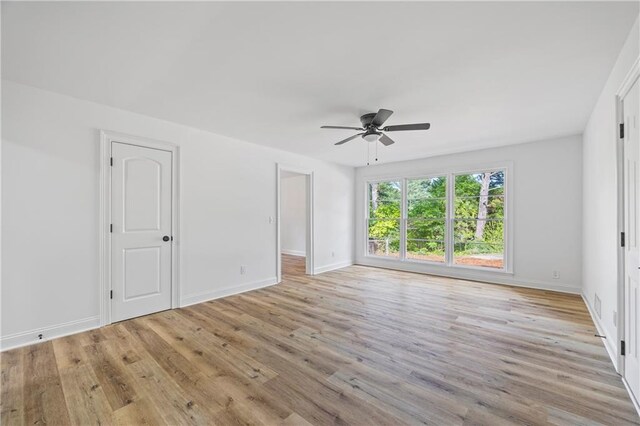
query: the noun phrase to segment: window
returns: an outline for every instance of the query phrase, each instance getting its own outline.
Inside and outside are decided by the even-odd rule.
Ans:
[[[377,182],[368,184],[369,194],[368,241],[368,254],[372,255],[392,257],[400,257],[400,230],[401,210],[402,190],[400,181],[387,181],[385,182]]]
[[[406,258],[420,260],[428,260],[438,262],[445,262],[446,218],[447,182],[446,176],[432,178],[407,180],[407,211],[406,234]]]
[[[468,265],[504,269],[504,171],[488,171],[483,173],[461,174],[455,176],[455,200],[453,253],[454,263],[458,265]]]
[[[453,266],[487,268],[497,270],[506,270],[505,253],[505,187],[506,172],[502,168],[468,173],[452,173],[421,178],[398,179],[368,183],[367,255]]]

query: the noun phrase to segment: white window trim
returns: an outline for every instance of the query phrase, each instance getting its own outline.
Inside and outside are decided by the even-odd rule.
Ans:
[[[500,274],[513,274],[513,195],[511,189],[513,185],[513,162],[503,162],[497,164],[477,165],[460,169],[447,169],[418,174],[408,174],[401,177],[397,175],[371,177],[364,180],[364,216],[363,255],[366,258],[383,260],[392,264],[402,264],[425,265],[444,271],[449,270],[464,270]],[[504,267],[500,269],[487,267],[455,264],[453,254],[453,210],[455,193],[454,188],[454,176],[464,174],[471,174],[499,170],[505,173],[504,194],[505,199],[504,208]],[[445,233],[445,262],[409,259],[406,256],[406,242],[407,198],[407,181],[415,179],[426,179],[447,176],[447,197]],[[368,225],[370,217],[369,204],[369,184],[384,182],[399,181],[401,186],[400,249],[398,258],[377,255],[368,253]]]

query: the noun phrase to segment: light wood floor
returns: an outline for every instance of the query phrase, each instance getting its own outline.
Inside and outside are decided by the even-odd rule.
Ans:
[[[594,326],[579,296],[485,284],[356,266],[307,278],[301,258],[285,256],[284,281],[279,286],[127,321],[104,328],[2,353],[2,424],[216,424],[351,424],[355,425],[438,424],[639,424],[639,419],[598,338],[594,337]]]

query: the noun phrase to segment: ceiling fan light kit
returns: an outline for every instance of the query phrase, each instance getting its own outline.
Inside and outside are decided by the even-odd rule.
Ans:
[[[370,142],[376,142],[380,138],[381,134],[376,132],[377,133],[369,133],[362,135],[362,137],[365,141]]]

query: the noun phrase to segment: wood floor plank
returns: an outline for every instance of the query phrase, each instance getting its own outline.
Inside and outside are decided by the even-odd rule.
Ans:
[[[23,395],[24,388],[23,381],[23,349],[21,348],[6,352],[0,355],[1,368],[1,372],[0,417],[0,424],[9,425],[23,425],[24,406]]]
[[[192,363],[152,330],[146,327],[143,319],[136,319],[123,324],[133,336],[138,338],[151,357],[148,361],[158,365],[165,374],[190,398],[186,405],[188,409],[198,408],[212,416],[216,415],[224,405],[218,391],[206,377]],[[147,359],[131,364],[132,369]],[[139,374],[139,377],[149,378],[150,374]],[[160,377],[156,374],[151,375],[155,377]]]
[[[108,425],[112,424],[112,410],[108,400],[91,367],[87,365],[72,366],[74,365],[59,370],[67,407],[70,415],[70,419],[73,424],[82,425],[99,424]]]
[[[136,378],[141,397],[132,403],[140,405],[128,415],[140,416],[152,420],[148,412],[153,412],[155,416],[160,417],[162,422],[170,425],[185,424],[198,424],[215,423],[210,421],[219,410],[219,405],[213,400],[208,401],[193,394],[179,385],[169,373],[151,358],[146,358],[131,364],[126,367]],[[138,404],[139,400],[143,400],[143,404]]]
[[[2,354],[1,424],[108,424],[317,425],[332,424],[561,425],[640,425],[640,419],[610,361],[582,299],[574,295],[356,266],[313,276],[304,275],[304,258],[283,256],[283,282],[276,286],[139,318]]]
[[[57,364],[59,369],[64,369],[71,366],[80,366],[86,363],[86,356],[83,347],[87,344],[91,343],[84,334],[78,334],[69,336],[63,339],[57,339],[52,342],[54,349]]]
[[[215,336],[197,329],[197,327],[189,326],[189,322],[179,315],[172,312],[168,312],[163,315],[147,319],[147,325],[167,340],[175,340],[174,347],[183,345],[186,350],[185,354],[191,361],[198,365],[201,372],[209,370],[208,376],[233,375],[239,378],[244,378],[259,382],[265,382],[277,375],[277,373],[239,350],[232,345],[225,345],[223,341]]]
[[[145,397],[137,400],[132,403],[113,412],[113,423],[118,426],[145,425],[153,426],[158,425],[169,425],[160,415],[155,406]]]
[[[85,352],[91,366],[104,392],[113,411],[117,410],[133,402],[137,397],[137,395],[134,378],[129,374],[121,363],[116,353],[115,347],[107,342],[102,342],[88,345],[84,347]]]
[[[52,345],[50,341],[28,347],[23,350],[24,362],[23,373],[24,387],[23,391],[24,403],[24,423],[29,425],[40,424],[70,424],[70,419]]]

